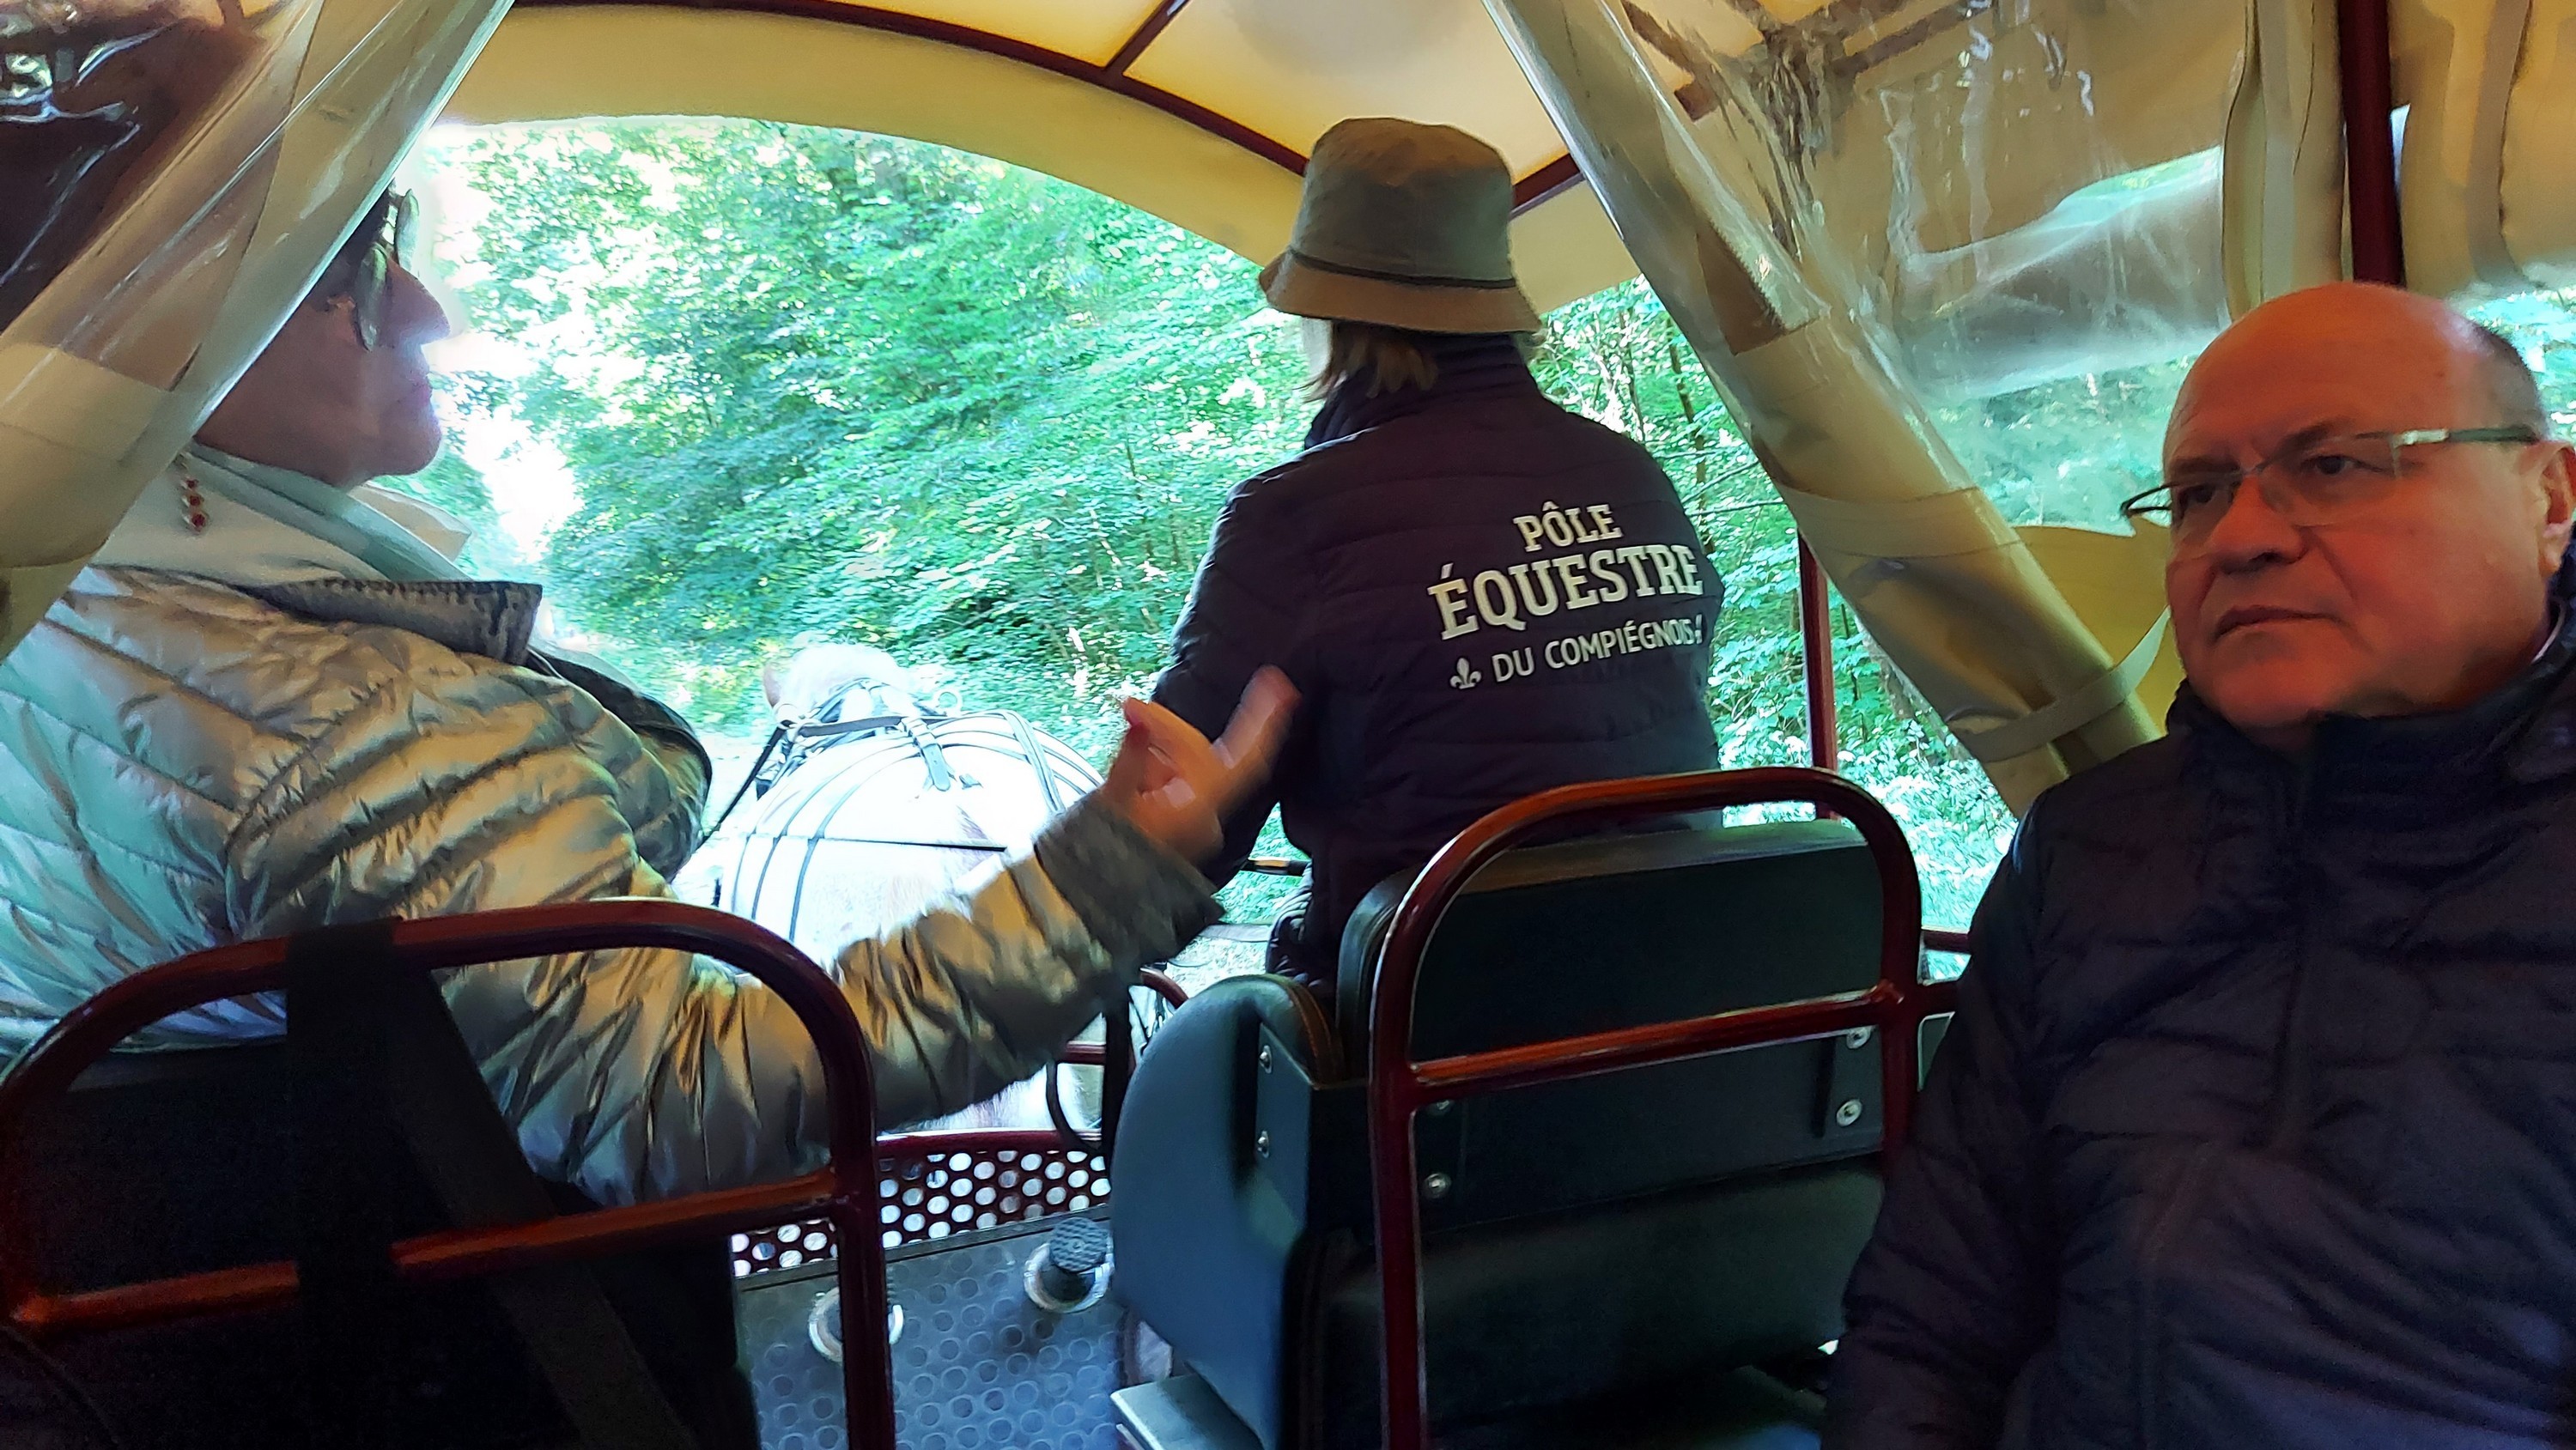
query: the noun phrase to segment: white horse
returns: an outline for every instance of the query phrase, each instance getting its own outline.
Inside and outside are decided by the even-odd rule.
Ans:
[[[782,721],[801,723],[848,720],[916,711],[919,691],[913,675],[882,649],[867,645],[829,644],[807,647],[782,662],[771,662],[760,671],[763,690],[774,714]]]
[[[681,894],[752,919],[824,963],[848,942],[898,927],[931,903],[1026,847],[1042,824],[1100,782],[1091,765],[1068,747],[1008,712],[924,714],[914,678],[880,649],[828,644],[811,648],[763,674],[764,688],[781,723],[771,750],[785,749],[785,766],[755,769],[756,799],[742,800],[681,874]],[[919,1125],[924,1129],[1048,1126],[1041,1074],[953,1117]]]

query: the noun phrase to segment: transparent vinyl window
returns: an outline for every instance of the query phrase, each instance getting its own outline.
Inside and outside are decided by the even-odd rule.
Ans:
[[[1672,477],[1727,588],[1707,695],[1723,767],[1810,764],[1795,526],[1750,446],[1653,291],[1640,278],[1568,305],[1548,316],[1549,342],[1536,367],[1551,396],[1645,443]],[[1839,760],[1823,764],[1871,790],[1905,826],[1922,882],[1926,924],[1964,929],[2015,824],[1980,767],[1957,748],[1940,720],[1907,687],[1837,594],[1830,611]]]
[[[1718,0],[1639,0],[1620,9],[1648,62],[1658,70],[1709,179],[1740,205],[1738,245],[1773,296],[1774,326],[1791,329],[1816,314],[1846,318],[2008,520],[2120,529],[2114,506],[2142,456],[2150,458],[2182,366],[2227,322],[2221,240],[2220,141],[2242,58],[2242,8],[2225,0],[2116,0],[2089,6],[1764,6],[1758,13]]]
[[[0,0],[0,649],[9,646],[103,539],[286,316],[495,24],[503,0]]]
[[[282,40],[290,17],[279,4],[255,5],[228,15],[212,4],[180,0],[131,0],[121,3],[0,6],[0,191],[11,199],[0,211],[0,328],[12,323],[72,262],[117,231],[116,223],[154,177]],[[278,95],[268,109],[282,116],[286,98]]]
[[[1837,662],[1899,663],[1929,707],[1883,666],[1847,683],[1844,770],[1881,791],[1918,832],[1933,923],[1956,926],[2009,832],[2006,815],[1945,737],[1975,735],[2018,799],[2152,735],[2154,722],[2125,702],[2048,740],[2021,740],[2011,723],[2095,684],[2135,639],[2099,639],[2007,527],[2040,523],[2124,533],[2115,506],[2147,477],[2182,364],[2226,321],[2218,151],[2241,77],[2246,17],[2235,0],[2111,0],[2085,5],[1760,4],[1706,0],[1494,0],[1493,10],[1640,264],[1805,522],[1809,539],[1868,622],[1868,639],[1837,624]]]

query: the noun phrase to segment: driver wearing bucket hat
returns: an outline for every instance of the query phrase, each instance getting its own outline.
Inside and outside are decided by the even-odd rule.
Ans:
[[[1639,445],[1546,399],[1524,359],[1523,344],[1541,325],[1510,264],[1511,174],[1491,147],[1454,128],[1372,117],[1338,123],[1315,144],[1289,246],[1262,274],[1264,293],[1278,310],[1309,319],[1322,407],[1297,458],[1236,488],[1223,509],[1155,698],[1197,726],[1220,723],[1259,666],[1279,663],[1305,700],[1275,776],[1229,816],[1219,880],[1243,861],[1275,802],[1289,838],[1315,861],[1309,906],[1275,936],[1274,966],[1325,988],[1342,926],[1362,895],[1388,874],[1412,869],[1477,816],[1530,792],[1573,782],[1708,768],[1718,763],[1703,696],[1722,587],[1667,476]]]

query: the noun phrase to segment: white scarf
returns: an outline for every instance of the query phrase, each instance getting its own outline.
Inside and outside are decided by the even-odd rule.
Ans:
[[[344,491],[301,474],[233,457],[192,442],[165,473],[149,485],[93,560],[97,565],[185,573],[247,588],[334,578],[405,582],[467,579],[451,558],[471,537],[457,520],[428,504],[368,484]],[[202,531],[191,527],[186,487],[193,479],[206,521]]]

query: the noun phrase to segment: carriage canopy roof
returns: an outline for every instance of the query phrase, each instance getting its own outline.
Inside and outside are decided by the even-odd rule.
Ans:
[[[1328,126],[1350,115],[1385,114],[1458,125],[1496,146],[1520,183],[1516,249],[1526,284],[1545,309],[1635,273],[1598,203],[1582,185],[1561,136],[1479,0],[901,0],[727,0],[678,6],[521,1],[456,98],[450,113],[471,122],[668,113],[745,115],[901,135],[947,144],[1048,172],[1134,204],[1264,263],[1285,244],[1306,152]]]

